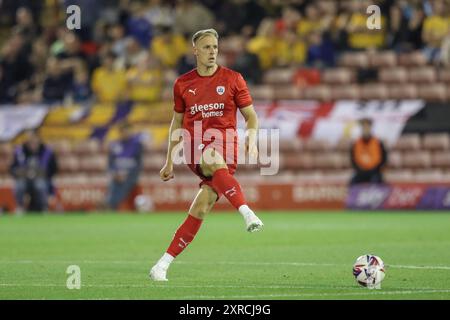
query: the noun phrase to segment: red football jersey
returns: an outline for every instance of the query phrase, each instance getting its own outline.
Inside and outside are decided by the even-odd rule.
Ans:
[[[194,136],[194,122],[201,123],[202,128],[201,132],[202,138],[205,131],[209,129],[217,129],[224,133],[226,129],[231,129],[236,130],[236,114],[238,108],[246,107],[252,104],[252,100],[245,81],[240,73],[234,71],[219,65],[214,74],[210,76],[200,76],[195,69],[179,77],[174,84],[174,110],[179,113],[184,113],[183,128],[189,131],[192,138],[199,138],[200,132],[196,132],[196,136]],[[222,138],[214,136],[216,141]],[[222,139],[226,140],[225,135]]]

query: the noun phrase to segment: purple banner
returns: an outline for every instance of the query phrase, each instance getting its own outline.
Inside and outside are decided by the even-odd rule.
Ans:
[[[450,186],[434,186],[423,184],[404,184],[382,185],[374,185],[366,184],[364,185],[352,186],[349,190],[348,196],[346,202],[347,209],[371,210],[384,209],[409,209],[432,210],[450,210]]]

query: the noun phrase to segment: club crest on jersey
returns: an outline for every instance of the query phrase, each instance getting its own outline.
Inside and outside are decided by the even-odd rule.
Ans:
[[[225,91],[225,87],[223,86],[218,86],[216,87],[216,91],[219,95],[223,95]]]

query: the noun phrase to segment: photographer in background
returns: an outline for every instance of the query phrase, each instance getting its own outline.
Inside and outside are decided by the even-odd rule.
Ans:
[[[142,166],[142,160],[143,146],[140,134],[134,134],[130,124],[124,122],[119,125],[119,139],[112,142],[109,148],[108,165],[110,176],[110,182],[107,199],[107,203],[110,209],[117,210],[122,201],[126,199],[134,189],[136,187]]]
[[[52,150],[41,141],[36,131],[30,130],[26,132],[26,140],[24,144],[16,148],[12,164],[10,166],[10,172],[16,181],[15,194],[17,207],[16,212],[19,214],[25,211],[47,211],[49,196],[54,194],[54,188],[52,182],[52,177],[57,173],[57,164],[55,156]]]
[[[355,170],[355,173],[351,180],[350,184],[352,185],[360,183],[383,183],[382,169],[387,160],[387,153],[382,141],[372,135],[372,120],[367,118],[360,120],[362,135],[353,145],[351,149],[351,157],[352,165]]]

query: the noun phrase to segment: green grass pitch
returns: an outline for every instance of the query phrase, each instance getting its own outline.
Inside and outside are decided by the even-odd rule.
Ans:
[[[260,216],[265,223],[264,232],[250,234],[245,231],[242,218],[237,213],[212,213],[205,221],[197,237],[171,266],[168,283],[153,283],[148,278],[149,269],[167,247],[177,227],[186,215],[179,213],[132,214],[84,214],[9,216],[0,216],[0,299],[450,299],[450,214],[425,212],[323,212],[305,213],[283,212],[260,212]],[[352,275],[352,264],[358,256],[367,253],[379,255],[387,264],[386,277],[380,290],[369,290],[357,285]],[[66,286],[68,265],[78,265],[81,269],[81,289],[68,290]]]

